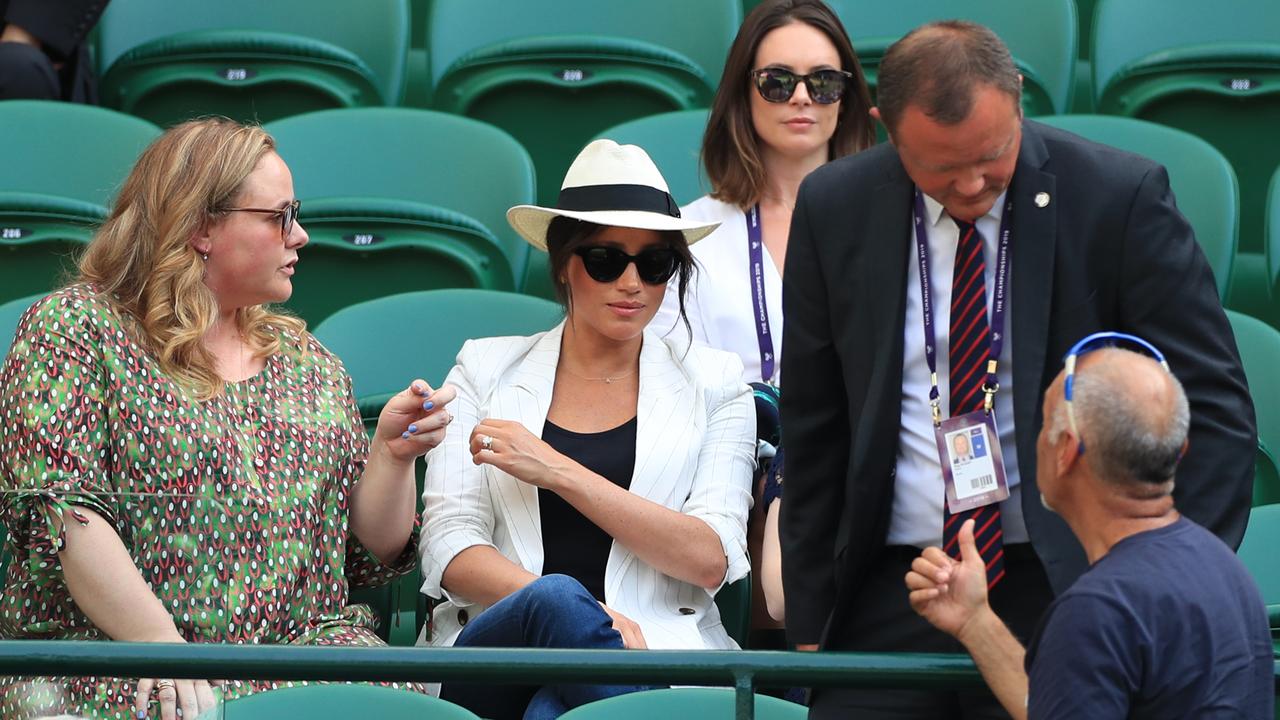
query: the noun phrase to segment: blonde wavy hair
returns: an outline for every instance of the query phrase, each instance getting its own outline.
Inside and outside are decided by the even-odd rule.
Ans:
[[[191,120],[169,129],[144,151],[127,178],[105,223],[100,227],[79,262],[78,282],[90,283],[122,316],[134,318],[142,337],[169,377],[194,392],[201,401],[219,395],[224,383],[203,340],[217,320],[219,308],[214,296],[204,282],[204,262],[190,241],[202,229],[225,218],[247,178],[264,155],[275,150],[275,140],[260,127],[248,126],[223,118]],[[267,357],[281,350],[280,330],[304,336],[305,322],[261,305],[237,309],[234,320],[255,357]]]

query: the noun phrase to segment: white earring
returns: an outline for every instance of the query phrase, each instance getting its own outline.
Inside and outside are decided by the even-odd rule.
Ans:
[[[207,262],[208,258],[209,257],[207,253],[203,253],[201,254],[202,260]]]

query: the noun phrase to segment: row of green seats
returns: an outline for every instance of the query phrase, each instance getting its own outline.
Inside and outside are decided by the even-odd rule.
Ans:
[[[293,169],[303,206],[302,219],[312,237],[290,306],[314,324],[338,309],[370,297],[433,287],[475,287],[552,295],[543,257],[531,252],[504,221],[507,206],[534,201],[535,171],[529,154],[512,137],[486,124],[443,113],[399,108],[369,108],[316,112],[268,124]],[[0,107],[0,141],[5,154],[31,170],[0,177],[0,287],[0,301],[53,287],[67,273],[72,250],[85,242],[138,151],[159,134],[156,126],[96,107],[11,100]],[[1171,128],[1116,117],[1049,116],[1045,122],[1151,157],[1167,165],[1182,208],[1190,219],[1218,281],[1220,294],[1239,308],[1276,322],[1268,313],[1272,286],[1280,277],[1272,262],[1262,305],[1237,305],[1232,287],[1251,257],[1238,252],[1237,182],[1231,167],[1210,145]],[[664,170],[679,203],[689,202],[708,189],[698,165],[698,149],[707,111],[694,110],[646,117],[608,129],[602,135],[645,146]],[[334,137],[359,138],[359,142],[333,142]]]
[[[480,119],[507,130],[534,154],[541,203],[552,201],[564,168],[589,136],[625,120],[659,112],[706,106],[719,82],[723,60],[743,14],[737,0],[600,3],[587,0],[533,0],[515,4],[494,0],[437,0],[416,6],[426,16],[410,18],[410,0],[380,0],[363,5],[360,23],[345,22],[341,3],[280,0],[265,8],[245,0],[230,0],[214,10],[193,0],[115,0],[105,14],[97,37],[105,102],[162,124],[208,111],[264,121],[320,108],[399,104],[404,100],[411,26],[422,26],[424,66],[416,98],[436,109]],[[1027,114],[1065,113],[1074,106],[1077,47],[1091,46],[1087,105],[1105,113],[1149,119],[1201,135],[1225,153],[1242,179],[1242,250],[1249,254],[1236,292],[1245,298],[1263,291],[1260,234],[1265,187],[1280,158],[1269,132],[1280,117],[1276,59],[1280,56],[1280,7],[1270,0],[1227,0],[1227,6],[1192,0],[1096,0],[1079,6],[1071,0],[974,0],[960,5],[944,0],[890,3],[879,0],[831,0],[859,51],[873,89],[881,54],[891,42],[921,22],[958,15],[991,26],[1005,39],[1025,77]],[[1091,37],[1077,34],[1085,17],[1092,18]]]
[[[647,0],[643,2],[603,3],[590,0],[532,0],[515,4],[500,0],[432,0],[425,9],[426,87],[415,93],[435,109],[485,120],[508,131],[534,152],[552,196],[565,166],[592,133],[622,120],[651,113],[707,105],[719,81],[723,62],[742,17],[739,0]],[[266,5],[252,0],[227,0],[214,6],[194,0],[114,0],[103,15],[96,38],[103,103],[164,125],[207,112],[263,122],[318,109],[398,105],[405,96],[410,35],[410,0],[379,0],[360,4],[359,22],[351,22],[348,3],[307,0],[277,0]]]

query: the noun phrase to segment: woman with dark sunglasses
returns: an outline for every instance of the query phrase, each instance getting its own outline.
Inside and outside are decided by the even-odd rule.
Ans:
[[[647,328],[667,292],[682,297],[693,271],[688,245],[715,230],[715,224],[683,219],[659,171],[641,148],[598,140],[585,147],[569,169],[556,207],[517,206],[507,213],[512,226],[536,248],[549,252],[552,279],[567,315],[563,324],[541,335],[468,341],[447,381],[458,389],[455,422],[428,461],[421,551],[426,593],[443,600],[434,610],[432,645],[521,647],[734,649],[712,600],[719,587],[747,575],[746,528],[755,445],[753,403],[736,355],[706,348],[678,349]],[[486,687],[446,682],[440,696],[488,718],[547,718],[593,700],[639,689],[633,686]]]
[[[844,28],[832,9],[819,0],[765,0],[747,16],[731,48],[703,138],[702,159],[712,192],[681,209],[685,217],[719,223],[721,227],[692,250],[700,269],[687,301],[688,322],[694,342],[738,353],[744,364],[744,381],[757,385],[760,418],[773,417],[773,426],[761,422],[761,468],[770,468],[760,479],[750,533],[753,559],[761,559],[754,575],[756,587],[754,627],[774,630],[753,638],[752,647],[778,643],[784,608],[776,527],[781,463],[769,463],[778,432],[776,407],[782,336],[782,278],[792,212],[802,179],[824,163],[862,150],[875,143],[867,84]],[[653,324],[660,333],[683,340],[689,332],[677,322],[678,308],[670,296]]]

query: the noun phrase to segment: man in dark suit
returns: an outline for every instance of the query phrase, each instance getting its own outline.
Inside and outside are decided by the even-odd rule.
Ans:
[[[97,104],[96,81],[90,62],[87,39],[109,0],[0,0],[0,99],[28,99],[61,100]]]
[[[1042,506],[1035,482],[1035,440],[1041,424],[1040,399],[1072,343],[1101,328],[1133,332],[1162,348],[1191,402],[1190,448],[1178,476],[1176,501],[1185,514],[1237,547],[1247,519],[1256,438],[1254,416],[1237,351],[1206,262],[1185,219],[1176,209],[1165,170],[1152,162],[1021,118],[1021,79],[1004,44],[985,27],[952,20],[920,27],[891,47],[880,66],[877,116],[892,141],[816,170],[802,185],[791,230],[784,283],[783,440],[789,459],[781,531],[788,634],[803,649],[962,652],[962,647],[912,612],[902,581],[921,548],[940,544],[955,553],[955,531],[974,516],[995,610],[1025,643],[1055,592],[1063,592],[1086,567],[1085,554],[1065,523]],[[948,509],[936,435],[954,418],[992,419],[992,452],[1003,457],[1009,499],[962,512]],[[989,692],[865,691],[818,689],[810,717],[1006,717]]]

